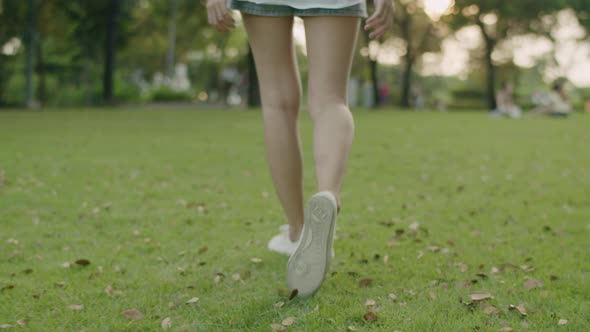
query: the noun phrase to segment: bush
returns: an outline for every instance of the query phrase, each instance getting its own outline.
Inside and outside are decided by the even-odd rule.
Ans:
[[[162,87],[155,89],[151,91],[149,99],[153,102],[191,102],[193,99],[191,94],[187,91],[175,91],[170,88],[162,86]]]

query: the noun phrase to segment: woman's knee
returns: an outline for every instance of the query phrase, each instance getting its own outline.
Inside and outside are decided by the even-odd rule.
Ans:
[[[264,96],[262,103],[263,110],[266,112],[278,112],[290,114],[296,114],[299,112],[301,95],[297,92],[283,93],[279,92],[275,92],[270,96]]]
[[[325,112],[329,112],[339,110],[348,110],[346,96],[343,96],[331,94],[320,94],[310,93],[308,97],[308,106],[309,112],[312,118]]]

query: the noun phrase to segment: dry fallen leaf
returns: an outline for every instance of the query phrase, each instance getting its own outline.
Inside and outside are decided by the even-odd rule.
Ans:
[[[68,308],[72,310],[77,311],[83,310],[84,306],[83,304],[71,304],[73,305],[69,305]]]
[[[194,297],[185,302],[185,304],[189,304],[198,302],[199,300],[199,298],[198,297]]]
[[[457,263],[454,265],[457,266],[460,270],[462,272],[466,272],[468,270],[468,266],[465,264],[461,262]]]
[[[374,312],[370,311],[366,313],[365,313],[363,317],[365,320],[370,321],[377,321],[378,319],[377,315]]]
[[[558,324],[558,325],[562,326],[560,325],[564,325],[568,324],[569,321],[565,319],[559,319]]]
[[[285,303],[281,301],[274,304],[274,306],[275,308],[279,308],[283,307]]]
[[[383,258],[383,260],[384,264],[388,264],[389,258],[388,254],[387,256],[386,254]]]
[[[497,315],[500,313],[499,309],[492,305],[484,302],[482,302],[481,307],[483,308],[483,312],[486,314],[491,315]]]
[[[359,286],[362,287],[367,287],[371,285],[373,281],[373,280],[369,278],[364,278],[366,279],[361,279],[359,282]]]
[[[372,299],[367,299],[364,305],[369,307],[373,307],[376,306],[376,301]]]
[[[543,286],[543,282],[537,279],[526,277],[526,282],[525,280],[524,285],[525,289],[530,290],[537,288],[539,288]]]
[[[61,287],[65,286],[65,282],[63,281],[58,281],[53,284],[56,286]]]
[[[501,332],[512,332],[513,330],[513,328],[508,326],[506,326],[498,330]]]
[[[392,293],[391,293],[387,295],[389,296],[388,297],[392,300],[397,300],[397,295]]]
[[[492,298],[492,296],[491,294],[487,292],[479,291],[480,292],[475,292],[471,294],[470,295],[470,299],[475,302],[480,301],[481,301]]]
[[[284,319],[281,324],[284,326],[289,326],[293,325],[293,324],[295,320],[295,318],[293,317],[289,317],[285,319]]]
[[[232,279],[235,281],[237,281],[241,280],[241,277],[239,273],[236,273],[232,275]]]
[[[139,311],[135,309],[128,309],[130,310],[126,310],[121,313],[122,316],[130,320],[139,320],[143,319],[144,315]]]
[[[262,262],[262,259],[258,258],[251,258],[251,262],[256,263],[254,264],[258,264]]]
[[[18,321],[16,322],[18,326],[22,327],[26,327],[28,323],[28,320],[24,319],[18,319],[20,320],[16,320]]]
[[[430,245],[427,249],[432,252],[436,252],[435,253],[440,251],[441,249],[441,247],[433,245],[431,247]]]
[[[435,300],[437,297],[436,293],[433,291],[429,291],[429,297],[433,300]]]
[[[69,268],[71,267],[71,263],[69,262],[64,262],[61,266],[64,268]]]
[[[0,324],[0,329],[7,329],[12,328],[12,325],[8,324]]]
[[[270,325],[272,326],[270,326],[272,330],[281,332],[285,332],[286,330],[286,329],[283,325],[274,323],[272,324]]]
[[[161,327],[163,330],[167,330],[171,328],[172,326],[171,320],[170,317],[166,317],[166,318],[162,320],[161,325]]]
[[[200,254],[202,254],[208,251],[208,247],[204,246],[206,247],[201,247],[198,252]]]
[[[509,310],[515,310],[519,312],[522,316],[526,316],[528,315],[525,306],[524,308],[524,304],[520,304],[516,306],[511,304],[509,306]]]
[[[346,328],[350,331],[357,331],[357,329],[353,326],[351,325]]]

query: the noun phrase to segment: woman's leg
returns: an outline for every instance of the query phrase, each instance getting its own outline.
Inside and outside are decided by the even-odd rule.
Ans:
[[[340,204],[340,192],[354,135],[354,127],[353,118],[348,108],[347,87],[360,19],[356,17],[305,17],[304,21],[305,25],[309,66],[309,79],[308,94],[309,110],[314,126],[314,157],[319,191],[330,191]]]
[[[301,147],[298,131],[298,116],[301,93],[301,85],[296,60],[292,34],[293,17],[266,17],[243,14],[244,23],[246,28],[256,64],[258,77],[260,83],[265,132],[265,139],[267,151],[267,156],[274,185],[290,225],[290,238],[293,242],[298,239],[303,225],[303,192]]]

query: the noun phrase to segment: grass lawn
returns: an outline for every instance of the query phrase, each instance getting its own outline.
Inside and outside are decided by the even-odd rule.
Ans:
[[[356,112],[357,134],[342,198],[343,204],[335,243],[336,257],[329,277],[314,298],[289,300],[284,277],[287,258],[267,251],[266,244],[285,221],[267,172],[259,112],[217,111],[122,111],[96,110],[73,112],[0,112],[0,326],[12,331],[158,331],[170,321],[172,331],[270,331],[288,317],[295,318],[288,331],[510,331],[590,331],[590,117],[580,114],[566,120],[550,119],[499,120],[475,113]],[[310,121],[303,115],[307,197],[314,193]],[[121,313],[132,308],[142,313],[139,320],[128,319]],[[524,315],[509,305],[519,306]]]

